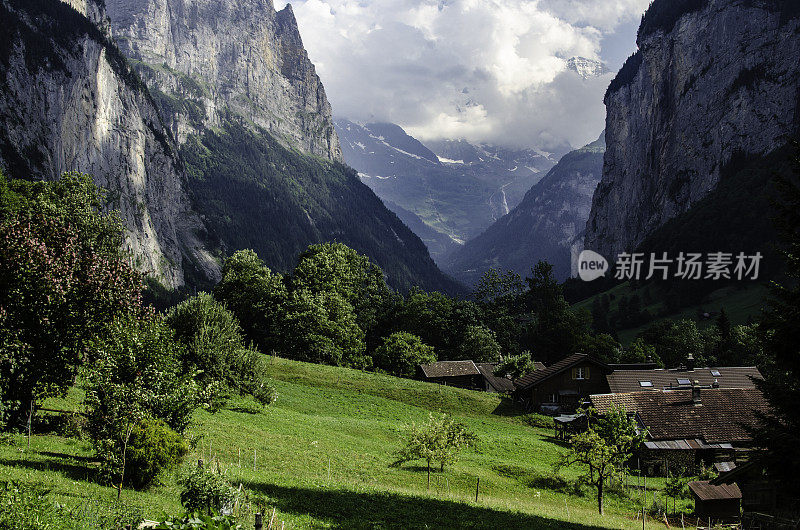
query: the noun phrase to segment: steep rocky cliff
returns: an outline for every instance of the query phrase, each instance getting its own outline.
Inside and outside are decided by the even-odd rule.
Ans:
[[[481,234],[450,255],[443,267],[459,280],[471,285],[477,282],[488,268],[512,269],[524,277],[538,260],[545,260],[553,265],[556,277],[561,280],[569,276],[571,271],[571,248],[582,232],[588,217],[593,193],[601,177],[605,144],[602,134],[597,141],[563,156],[556,166],[551,169],[543,179],[531,188],[520,203]]]
[[[623,250],[631,250],[665,222],[686,211],[715,188],[731,163],[742,158],[763,156],[785,145],[789,136],[798,133],[800,90],[800,2],[781,0],[656,0],[645,14],[637,41],[639,49],[626,63],[607,91],[606,150],[602,180],[595,192],[584,245],[611,258]]]
[[[163,283],[172,287],[184,284],[186,269],[212,279],[220,272],[218,262],[206,251],[205,230],[198,215],[192,211],[175,145],[169,138],[147,90],[108,38],[108,23],[100,0],[71,0],[72,7],[54,0],[1,0],[0,5],[0,25],[6,32],[0,44],[0,164],[15,178],[56,179],[63,171],[76,170],[91,173],[98,184],[109,191],[110,206],[118,210],[128,231],[126,241],[140,269],[151,272]]]
[[[147,84],[185,164],[191,195],[197,210],[226,253],[245,248],[254,249],[270,268],[287,272],[307,245],[336,239],[371,257],[386,273],[390,285],[406,291],[413,285],[456,293],[462,288],[436,268],[423,243],[358,179],[356,172],[341,163],[341,152],[324,89],[305,51],[290,5],[277,13],[270,0],[106,0],[115,40]]]
[[[253,125],[268,131],[284,144],[335,161],[341,161],[341,154],[324,89],[304,48],[291,5],[276,13],[271,0],[106,0],[116,41],[123,52],[135,61],[137,68],[150,87],[160,94],[160,102],[174,135],[182,144],[188,135],[219,125],[232,114]]]

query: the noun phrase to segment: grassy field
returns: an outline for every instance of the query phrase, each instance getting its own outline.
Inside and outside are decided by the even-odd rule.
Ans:
[[[185,465],[192,465],[200,457],[219,464],[229,478],[276,510],[276,519],[290,528],[641,528],[633,515],[641,500],[641,493],[607,495],[605,516],[598,516],[592,490],[574,491],[572,485],[578,470],[568,470],[555,479],[551,467],[565,449],[547,430],[531,428],[499,396],[356,371],[276,359],[271,364],[279,395],[277,403],[263,410],[253,401],[239,397],[218,413],[197,412],[191,433],[198,443]],[[28,452],[24,436],[14,436],[13,443],[0,445],[0,478],[48,484],[58,501],[90,512],[94,502],[115,499],[115,490],[95,484],[91,450],[85,442],[51,435],[34,435]],[[461,460],[443,473],[435,472],[428,492],[424,467],[411,464],[398,468],[389,467],[407,424],[426,421],[430,412],[447,412],[478,434],[479,442],[463,454]],[[179,489],[172,474],[147,492],[122,491],[123,502],[140,507],[149,519],[180,512]],[[81,398],[76,390],[68,399],[47,405],[74,408]],[[648,505],[653,504],[652,487],[660,481],[648,481]],[[479,500],[475,502],[476,480],[480,479]],[[687,500],[678,504],[688,510]],[[664,528],[663,522],[650,526]],[[657,491],[658,502],[665,502]]]
[[[639,333],[648,327],[660,321],[668,319],[672,320],[685,319],[697,320],[698,311],[701,309],[707,312],[719,312],[723,307],[734,325],[747,323],[749,318],[756,319],[761,313],[765,297],[769,292],[766,286],[757,284],[749,284],[743,287],[725,287],[712,292],[703,303],[683,308],[676,312],[668,315],[660,316],[641,326],[618,330],[618,335],[624,346],[633,341]],[[642,290],[633,290],[629,283],[625,282],[610,289],[574,304],[573,308],[584,308],[590,311],[594,300],[605,294],[615,297],[610,304],[611,311],[616,311],[619,299],[623,296],[629,297],[637,292],[642,297]],[[648,309],[652,315],[660,315],[663,309],[663,305],[658,296],[653,296],[654,302],[648,305],[642,303],[642,309]],[[716,318],[712,317],[708,319],[698,321],[698,325],[702,328],[714,324]]]

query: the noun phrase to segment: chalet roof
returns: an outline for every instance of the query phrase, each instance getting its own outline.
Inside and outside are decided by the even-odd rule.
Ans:
[[[743,494],[736,483],[730,484],[713,485],[706,481],[695,481],[689,483],[688,487],[696,497],[703,501],[718,500],[741,499]]]
[[[498,363],[475,363],[479,371],[483,376],[488,384],[492,386],[496,391],[501,393],[506,392],[513,392],[515,387],[512,381],[506,377],[499,377],[494,375],[493,371],[497,364]]]
[[[519,389],[526,389],[536,385],[582,362],[587,361],[607,369],[605,364],[591,356],[583,353],[576,353],[540,370],[538,369],[531,373],[526,374],[514,381],[514,385]]]
[[[629,412],[635,412],[640,423],[648,429],[649,440],[703,439],[708,445],[723,442],[745,442],[751,439],[746,427],[754,427],[758,424],[757,413],[768,413],[770,409],[762,393],[756,389],[700,389],[701,405],[693,404],[692,390],[644,391],[615,394],[590,395],[593,406],[602,414],[609,410],[612,404],[623,407]]]
[[[464,361],[441,361],[429,364],[418,365],[426,378],[453,377],[472,375],[480,375],[480,372],[474,362],[470,360]]]
[[[699,381],[701,386],[710,386],[716,381],[720,388],[754,388],[753,378],[758,379],[764,379],[756,367],[714,367],[698,368],[693,370],[671,369],[655,369],[645,370],[627,369],[615,370],[606,377],[612,393],[632,392],[644,390],[658,390],[684,388],[688,388],[686,381]],[[644,387],[641,382],[650,383]]]

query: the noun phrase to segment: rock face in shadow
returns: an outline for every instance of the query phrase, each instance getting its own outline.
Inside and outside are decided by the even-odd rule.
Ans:
[[[185,188],[185,179],[177,150],[147,89],[109,39],[109,26],[101,2],[94,0],[72,0],[72,6],[50,0],[3,0],[0,4],[0,25],[8,31],[0,47],[0,162],[9,175],[16,178],[53,179],[67,171],[78,170],[92,174],[97,184],[108,190],[109,206],[118,210],[126,228],[126,245],[132,253],[136,266],[170,287],[184,285],[187,271],[211,280],[219,276],[219,265],[210,252],[204,225],[192,206]]]
[[[741,156],[762,156],[784,145],[798,130],[798,105],[800,90],[800,11],[796,2],[773,0],[763,2],[719,0],[688,1],[656,0],[645,15],[638,37],[639,51],[628,60],[605,94],[607,147],[602,178],[594,197],[585,237],[585,246],[609,257],[634,248],[656,229],[685,211],[715,188],[727,164]]]

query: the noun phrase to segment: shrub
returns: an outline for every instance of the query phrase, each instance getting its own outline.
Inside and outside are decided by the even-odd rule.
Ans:
[[[401,377],[413,377],[417,365],[436,362],[436,358],[433,347],[424,344],[418,336],[405,332],[396,332],[383,339],[383,344],[376,349],[374,355],[374,362],[376,367],[384,370],[393,375]]]
[[[525,423],[532,427],[543,428],[550,428],[550,429],[554,427],[554,422],[552,417],[536,413],[527,414],[522,418]]]
[[[126,452],[126,477],[134,488],[140,489],[149,486],[162,471],[173,469],[188,451],[188,446],[184,439],[160,420],[146,419],[138,424],[132,429]]]
[[[221,473],[217,473],[198,465],[185,473],[178,482],[182,489],[180,496],[181,502],[187,510],[208,513],[231,508],[239,497],[240,493]]]

